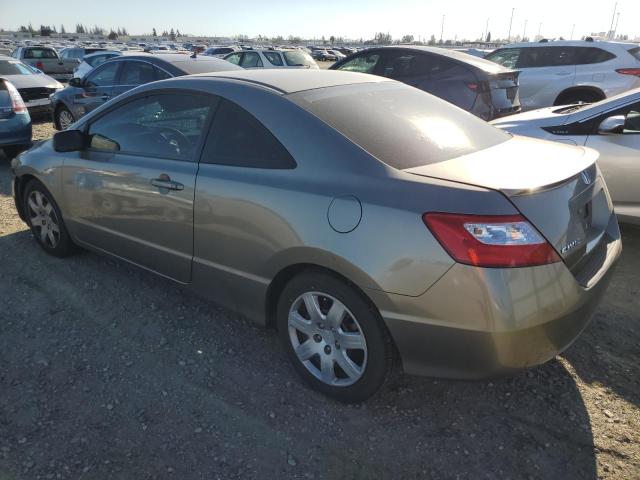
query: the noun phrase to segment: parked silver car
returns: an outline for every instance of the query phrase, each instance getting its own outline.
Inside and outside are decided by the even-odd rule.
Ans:
[[[584,328],[603,294],[621,247],[619,228],[593,150],[512,136],[437,98],[404,84],[369,75],[345,72],[293,70],[236,71],[169,79],[138,87],[97,109],[13,161],[15,202],[19,213],[45,251],[58,256],[70,255],[77,246],[111,254],[186,285],[260,323],[277,328],[294,366],[311,386],[337,399],[350,402],[365,400],[385,382],[397,349],[406,373],[468,378],[510,372],[547,361],[569,345]]]

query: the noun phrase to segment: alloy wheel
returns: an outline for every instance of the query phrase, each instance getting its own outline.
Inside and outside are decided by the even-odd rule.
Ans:
[[[367,344],[362,330],[355,317],[343,303],[330,295],[320,292],[306,292],[298,297],[292,304],[288,316],[289,338],[298,359],[311,374],[323,383],[333,386],[349,386],[358,381],[364,373],[367,365]]]
[[[55,210],[46,195],[36,189],[29,194],[27,203],[28,207],[29,222],[42,244],[50,248],[56,248],[60,240],[60,224]]]
[[[71,113],[67,110],[63,109],[59,112],[58,117],[58,122],[61,129],[62,130],[66,130],[73,122],[74,124],[74,119]]]

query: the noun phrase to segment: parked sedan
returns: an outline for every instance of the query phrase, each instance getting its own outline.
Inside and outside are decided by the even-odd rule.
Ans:
[[[0,78],[0,147],[8,158],[12,158],[20,151],[27,148],[30,145],[32,137],[32,125],[29,113],[17,89],[6,79]]]
[[[518,72],[501,66],[489,61],[460,52],[433,47],[404,46],[374,48],[359,52],[331,66],[330,69],[367,73],[386,77],[403,82],[437,96],[485,120],[489,120],[519,112],[520,106],[518,91]]]
[[[106,50],[89,54],[82,58],[81,62],[74,70],[73,76],[77,78],[82,78],[89,72],[94,68],[103,63],[107,60],[114,57],[122,55],[122,52],[118,51],[106,51]]]
[[[4,56],[0,56],[0,76],[12,83],[18,90],[22,99],[31,113],[47,112],[50,107],[50,95],[64,88],[62,84],[31,66],[23,63],[11,57]]]
[[[227,72],[155,82],[132,90],[14,160],[13,190],[18,211],[45,252],[63,257],[79,246],[111,254],[184,284],[261,324],[276,327],[294,367],[312,387],[341,401],[362,401],[379,389],[391,368],[396,348],[407,373],[467,378],[510,372],[552,359],[581,333],[601,298],[621,249],[618,225],[593,150],[512,136],[433,96],[404,84],[369,75],[332,71],[260,70]]]
[[[319,67],[313,58],[307,53],[298,49],[255,49],[250,51],[245,51],[235,52],[225,56],[224,59],[233,64],[238,65],[246,69],[261,68],[275,69],[286,68],[295,68],[318,69]]]
[[[574,105],[541,109],[509,117],[492,123],[496,126],[516,134],[545,139],[576,145],[582,145],[596,149],[601,154],[598,163],[609,186],[616,212],[621,221],[640,224],[640,88],[591,105]]]
[[[59,130],[63,130],[87,113],[100,106],[112,98],[140,85],[158,80],[190,74],[239,69],[241,68],[214,57],[199,56],[194,58],[188,55],[168,54],[135,54],[115,57],[106,61],[93,70],[83,79],[73,78],[65,89],[54,94],[51,98],[54,126]]]

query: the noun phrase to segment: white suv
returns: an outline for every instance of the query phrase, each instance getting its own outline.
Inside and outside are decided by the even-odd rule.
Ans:
[[[520,100],[523,110],[528,110],[556,105],[565,105],[583,102],[592,103],[633,88],[640,87],[640,47],[636,44],[586,40],[588,41],[560,41],[533,43],[522,43],[505,46],[489,54],[485,58],[509,68],[519,70]]]
[[[232,53],[223,57],[224,59],[236,65],[238,65],[246,69],[265,68],[271,69],[284,68],[296,68],[319,69],[318,65],[312,57],[304,51],[299,49],[251,49]]]

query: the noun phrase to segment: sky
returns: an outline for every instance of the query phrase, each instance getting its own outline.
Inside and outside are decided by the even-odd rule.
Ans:
[[[574,28],[574,38],[610,29],[615,3],[620,14],[617,32],[634,38],[640,36],[640,0],[536,0],[507,2],[496,0],[333,0],[311,1],[281,0],[242,0],[238,2],[206,0],[90,0],[0,0],[0,28],[11,31],[31,22],[35,29],[41,24],[64,25],[68,32],[74,30],[77,22],[92,26],[96,24],[107,29],[125,27],[130,34],[150,33],[155,26],[158,32],[174,28],[193,35],[230,36],[241,34],[254,37],[259,34],[270,37],[281,35],[286,38],[291,35],[309,39],[334,36],[355,39],[371,39],[376,32],[390,33],[394,38],[411,35],[428,39],[432,34],[439,38],[444,14],[444,39],[475,39],[484,34],[488,22],[492,38],[507,38],[513,7],[514,11],[511,36],[524,35],[526,22],[526,36],[533,37],[539,33],[546,38],[569,37]]]

